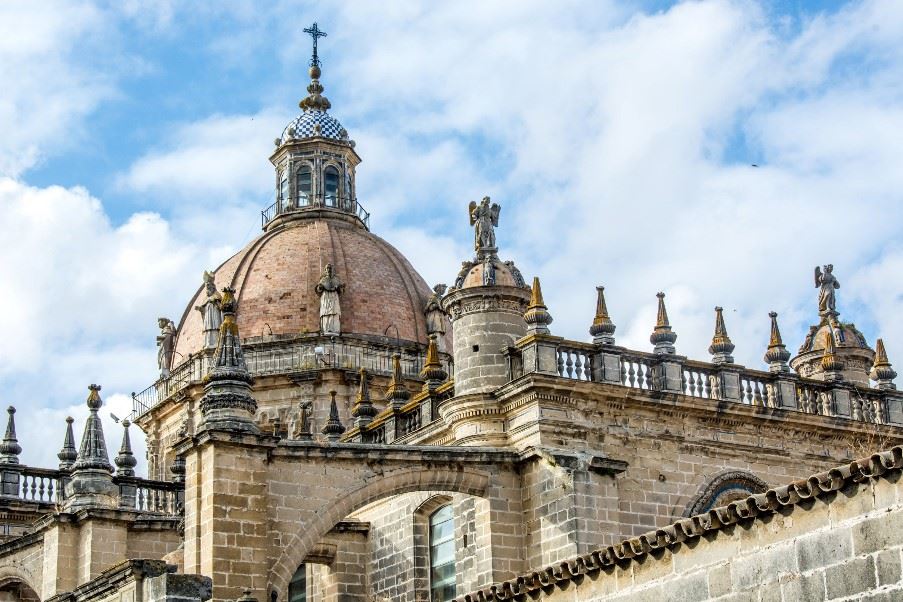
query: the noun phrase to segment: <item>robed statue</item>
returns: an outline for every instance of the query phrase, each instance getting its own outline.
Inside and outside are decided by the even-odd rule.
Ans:
[[[204,346],[208,348],[213,348],[217,346],[220,326],[222,322],[222,314],[221,303],[222,295],[217,291],[216,287],[214,274],[204,271],[203,279],[206,299],[199,305],[194,308],[202,314],[204,337]]]
[[[158,349],[158,365],[160,372],[162,378],[168,378],[172,365],[172,359],[174,348],[175,326],[171,320],[164,317],[158,318],[158,326],[162,332],[156,337]]]
[[[479,255],[483,252],[495,253],[496,249],[496,240],[494,230],[498,225],[499,219],[500,207],[497,203],[490,204],[490,199],[488,196],[483,198],[479,205],[473,200],[469,205],[470,224],[475,227],[475,250]]]
[[[433,287],[433,293],[428,299],[424,309],[427,331],[427,335],[437,335],[440,342],[446,332],[447,317],[441,306],[441,300],[447,289],[446,284],[438,284]]]
[[[326,264],[321,277],[315,289],[320,298],[320,330],[321,334],[335,335],[340,334],[340,321],[341,313],[339,296],[344,291],[344,285],[335,273],[331,264]]]
[[[835,290],[840,287],[839,283],[833,274],[833,265],[829,264],[824,266],[824,273],[817,265],[815,268],[815,287],[819,289],[818,304],[820,316],[826,317],[837,316],[836,305],[836,297]]]

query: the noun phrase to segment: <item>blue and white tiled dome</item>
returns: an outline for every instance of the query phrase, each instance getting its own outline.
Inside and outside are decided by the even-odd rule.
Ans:
[[[348,141],[348,133],[338,120],[331,116],[326,111],[313,109],[304,111],[287,125],[282,134],[281,140],[284,142],[292,138],[297,139],[320,137],[342,141]]]

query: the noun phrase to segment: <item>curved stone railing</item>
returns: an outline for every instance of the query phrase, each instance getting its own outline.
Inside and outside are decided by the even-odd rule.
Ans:
[[[369,231],[370,223],[370,215],[356,199],[332,195],[318,194],[320,195],[306,194],[300,196],[287,199],[280,199],[265,209],[261,211],[261,225],[263,229],[272,221],[279,216],[313,209],[325,209],[336,210],[356,216]]]
[[[425,352],[420,350],[418,344],[390,339],[375,341],[364,338],[354,339],[344,335],[342,341],[317,335],[302,335],[294,338],[278,337],[252,337],[242,342],[244,356],[249,372],[254,376],[286,374],[333,368],[352,370],[366,369],[370,374],[389,375],[392,370],[392,354],[399,353],[403,376],[417,379],[425,361]],[[191,385],[200,383],[213,367],[213,349],[190,355],[185,362],[175,367],[167,378],[162,378],[139,393],[132,393],[134,418],[142,416],[159,403],[176,395]],[[450,356],[441,353],[443,366],[451,373],[452,369]]]
[[[642,390],[681,394],[692,397],[732,402],[752,406],[775,408],[878,424],[903,425],[903,393],[893,390],[865,387],[843,382],[831,383],[799,377],[794,373],[775,373],[752,369],[736,364],[717,364],[692,360],[676,355],[647,353],[609,345],[598,345],[549,337],[529,340],[522,348],[512,347],[507,352],[510,377],[513,381],[527,371],[521,357],[527,354],[527,347],[533,345],[537,348],[529,351],[530,357],[542,357],[547,353],[548,361],[538,360],[537,366],[555,366],[554,371],[538,369],[533,371],[573,380],[596,382]]]

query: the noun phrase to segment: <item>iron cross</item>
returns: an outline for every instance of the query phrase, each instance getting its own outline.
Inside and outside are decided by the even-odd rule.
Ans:
[[[315,21],[312,26],[303,30],[303,31],[311,36],[313,40],[313,56],[311,62],[311,66],[319,66],[319,61],[317,51],[318,38],[327,36],[328,34],[318,29],[318,25]]]

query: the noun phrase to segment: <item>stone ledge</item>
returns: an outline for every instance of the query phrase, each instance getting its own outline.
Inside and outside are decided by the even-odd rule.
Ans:
[[[895,446],[889,450],[813,475],[808,478],[749,497],[689,518],[679,520],[667,526],[621,542],[503,582],[456,598],[456,602],[480,602],[522,599],[526,596],[536,597],[555,588],[564,588],[606,568],[625,565],[689,540],[694,540],[706,534],[715,533],[736,524],[771,515],[783,508],[790,507],[815,498],[824,498],[825,503],[832,504],[837,498],[829,495],[851,485],[869,480],[897,476],[903,471],[903,447]]]

